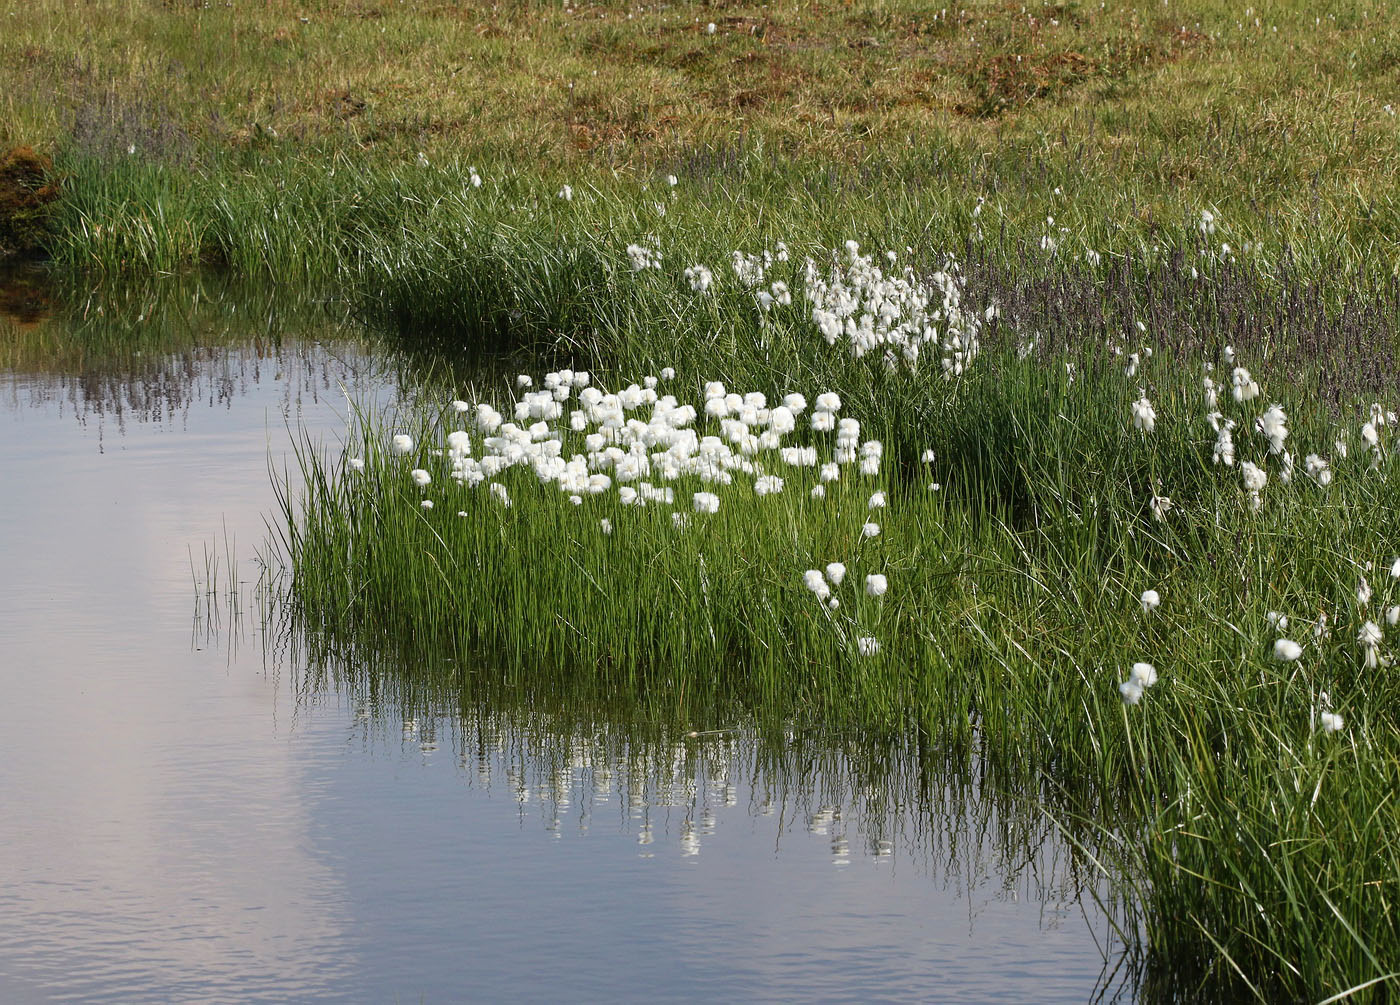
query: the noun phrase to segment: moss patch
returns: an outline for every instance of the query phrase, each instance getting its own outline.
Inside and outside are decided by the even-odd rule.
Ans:
[[[57,180],[53,175],[51,162],[28,147],[14,147],[0,155],[0,257],[37,254],[43,250],[48,230],[48,207],[57,199],[59,191]]]

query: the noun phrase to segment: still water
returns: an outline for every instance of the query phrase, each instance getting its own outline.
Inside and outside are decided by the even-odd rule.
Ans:
[[[883,751],[879,764],[800,735],[761,739],[743,727],[701,735],[633,724],[624,711],[569,701],[487,699],[403,709],[369,670],[315,673],[291,645],[262,629],[253,585],[275,500],[269,468],[283,469],[297,429],[334,444],[350,399],[388,404],[407,389],[412,369],[319,304],[297,310],[208,282],[118,293],[56,296],[32,283],[0,299],[0,889],[0,1001],[200,1001],[731,1000],[1085,1001],[1126,996],[1113,973],[1118,947],[1048,824],[1008,818],[972,794],[946,792],[910,748]]]

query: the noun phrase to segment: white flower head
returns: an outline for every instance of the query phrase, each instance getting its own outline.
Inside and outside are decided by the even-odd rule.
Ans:
[[[865,585],[865,589],[867,594],[872,597],[881,597],[887,592],[888,586],[886,576],[882,574],[870,574],[866,576]]]
[[[1119,683],[1118,688],[1121,699],[1125,705],[1136,705],[1140,702],[1144,692],[1143,686],[1131,677],[1129,680]]]
[[[398,455],[404,455],[412,451],[414,444],[413,438],[405,434],[398,434],[392,437],[391,446],[394,453]]]
[[[1140,603],[1142,608],[1145,613],[1151,613],[1160,605],[1161,601],[1158,591],[1152,589],[1148,589],[1143,592],[1140,598]]]
[[[1155,428],[1156,412],[1144,392],[1141,397],[1131,405],[1133,427],[1145,433],[1151,434]]]
[[[880,526],[874,522],[866,522],[862,527],[861,531],[863,538],[874,538],[880,534]]]
[[[1298,643],[1286,638],[1280,638],[1275,641],[1273,648],[1273,658],[1280,662],[1295,662],[1301,657],[1302,648]]]
[[[1324,733],[1334,733],[1339,731],[1344,727],[1344,722],[1341,716],[1331,711],[1322,711],[1319,716],[1319,726]]]
[[[1356,639],[1363,652],[1366,669],[1375,669],[1379,664],[1379,646],[1383,639],[1383,633],[1379,626],[1371,621],[1366,621],[1362,626]]]
[[[357,457],[349,458],[348,465],[351,470],[359,472],[364,470],[365,464],[364,459]]]
[[[869,636],[857,638],[857,646],[859,653],[863,656],[872,656],[879,653],[881,646],[879,640]]]
[[[1304,470],[1308,477],[1321,487],[1327,487],[1332,481],[1333,473],[1327,460],[1316,454],[1308,454],[1304,459]]]
[[[1279,454],[1283,452],[1284,442],[1289,434],[1286,424],[1287,420],[1286,414],[1280,405],[1274,404],[1262,415],[1256,419],[1256,430],[1269,441],[1271,454]]]
[[[1267,482],[1267,472],[1251,462],[1246,461],[1241,463],[1240,468],[1246,490],[1256,494],[1262,491]]]
[[[423,469],[414,469],[410,472],[410,476],[417,487],[426,487],[432,480],[429,472]]]
[[[1249,371],[1242,367],[1236,367],[1232,373],[1232,395],[1237,404],[1252,400],[1259,395],[1261,389],[1258,383],[1254,381]]]
[[[1144,662],[1136,662],[1131,669],[1129,679],[1137,683],[1144,689],[1154,686],[1158,679],[1157,671],[1152,664]]]
[[[825,568],[826,576],[834,586],[838,586],[842,583],[847,571],[845,565],[839,562],[831,562]]]

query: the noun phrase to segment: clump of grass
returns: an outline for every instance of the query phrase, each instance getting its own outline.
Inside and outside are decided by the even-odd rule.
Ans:
[[[1400,600],[1383,514],[1394,512],[1391,412],[1379,405],[1338,427],[1324,406],[1279,387],[1273,410],[1247,370],[1222,370],[1213,390],[1164,355],[1090,350],[1051,365],[1007,351],[981,356],[954,380],[905,378],[937,420],[902,433],[869,422],[843,446],[813,387],[801,389],[810,409],[800,427],[745,452],[746,437],[772,432],[780,387],[714,406],[721,391],[692,375],[583,394],[573,374],[550,373],[542,390],[521,381],[514,400],[467,402],[389,421],[366,415],[340,459],[304,450],[305,496],[282,496],[296,602],[311,628],[341,637],[386,639],[467,662],[483,651],[524,676],[547,666],[703,703],[723,695],[782,717],[813,717],[878,736],[918,727],[998,785],[1039,791],[1058,812],[1083,815],[1118,836],[1100,845],[1144,913],[1150,959],[1189,958],[1218,987],[1244,978],[1265,995],[1329,995],[1376,976],[1367,963],[1392,951],[1386,929],[1346,935],[1378,901],[1363,891],[1306,927],[1290,920],[1317,863],[1331,862],[1324,891],[1374,882],[1375,860],[1350,866],[1349,839],[1320,827],[1328,808],[1280,817],[1276,790],[1302,776],[1279,772],[1279,743],[1296,752],[1298,772],[1343,755],[1386,763],[1391,745],[1372,724],[1394,714],[1390,689],[1365,668],[1390,656],[1389,635],[1359,646],[1364,621],[1384,623]],[[693,423],[734,446],[672,473],[661,451]],[[1345,812],[1389,819],[1375,789],[1350,794]],[[1286,871],[1271,860],[1277,840],[1317,844]],[[1308,655],[1296,664],[1273,656],[1290,620]],[[874,427],[882,440],[924,443],[916,457],[863,445]],[[843,400],[870,374],[846,355]],[[1227,832],[1244,842],[1231,856],[1208,854]],[[1360,840],[1387,855],[1381,823]],[[1239,898],[1226,893],[1248,874],[1255,893]],[[816,446],[816,466],[782,446]],[[674,410],[689,400],[699,414],[677,425]],[[1341,716],[1342,731],[1322,727],[1322,713]],[[645,455],[651,471],[622,469]],[[1225,793],[1243,804],[1226,816]],[[822,483],[826,462],[840,475]]]

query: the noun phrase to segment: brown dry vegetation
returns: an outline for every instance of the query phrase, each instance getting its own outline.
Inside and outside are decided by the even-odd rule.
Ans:
[[[1182,85],[1210,80],[1248,66],[1247,37],[1216,41],[1208,33],[1228,26],[1215,4],[1190,4],[1167,13],[1160,5],[967,3],[944,7],[915,4],[746,3],[627,6],[616,4],[295,3],[279,0],[237,5],[104,0],[79,7],[53,0],[11,3],[0,69],[0,142],[56,145],[72,135],[105,153],[131,146],[170,155],[195,142],[238,148],[291,142],[416,151],[508,152],[557,162],[602,157],[612,164],[664,156],[678,148],[722,144],[740,133],[763,136],[771,150],[846,159],[853,141],[895,145],[923,135],[976,144],[994,143],[1004,129],[1053,130],[1075,106],[1134,108],[1134,93],[1154,90],[1170,101]],[[1308,40],[1292,33],[1293,56],[1308,57]]]

